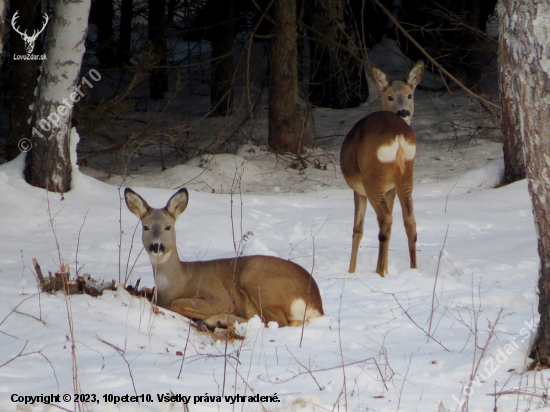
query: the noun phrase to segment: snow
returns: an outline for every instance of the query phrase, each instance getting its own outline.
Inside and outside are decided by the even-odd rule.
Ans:
[[[74,389],[69,318],[73,325],[79,392],[99,400],[84,407],[90,411],[185,411],[177,394],[189,401],[191,411],[332,411],[456,411],[468,392],[471,411],[493,411],[496,402],[493,393],[520,389],[539,396],[500,395],[497,401],[499,412],[542,407],[547,372],[524,372],[530,340],[537,323],[537,284],[539,260],[531,205],[526,180],[496,189],[503,175],[502,146],[474,102],[461,92],[439,94],[417,90],[412,125],[418,139],[413,196],[418,235],[418,269],[410,269],[407,242],[398,201],[395,206],[388,275],[383,279],[375,273],[378,250],[378,226],[369,205],[355,274],[348,274],[353,218],[353,194],[340,174],[338,153],[344,136],[359,119],[380,108],[374,92],[366,105],[348,110],[313,109],[318,146],[305,156],[305,170],[294,158],[271,155],[264,147],[267,125],[265,109],[245,128],[251,139],[233,154],[205,155],[181,163],[181,158],[166,159],[167,170],[142,160],[150,149],[136,149],[130,173],[77,166],[75,152],[79,137],[74,128],[71,133],[72,190],[62,196],[26,185],[23,177],[24,155],[0,167],[0,288],[0,411],[53,411],[78,409],[76,404],[55,399],[55,407],[43,404],[47,395],[73,395]],[[151,264],[142,249],[138,219],[128,211],[121,196],[125,187],[133,187],[152,207],[163,207],[176,188],[187,187],[190,192],[189,206],[176,223],[180,259],[203,260],[232,257],[243,233],[244,255],[262,254],[290,259],[312,272],[321,292],[325,315],[300,328],[280,328],[273,321],[265,328],[258,316],[235,328],[246,339],[227,342],[189,327],[188,319],[164,309],[156,314],[148,301],[129,295],[122,287],[96,298],[87,295],[39,294],[31,258],[36,257],[44,272],[58,270],[62,261],[69,264],[71,273],[90,274],[94,279],[154,286]],[[394,42],[386,39],[369,51],[369,61],[399,79],[411,66]],[[174,125],[194,124],[208,106],[198,92],[187,97],[168,118]],[[201,137],[201,127],[214,136],[221,120],[212,119],[195,127]],[[235,395],[277,397],[278,402],[236,399]],[[152,401],[113,402],[124,395],[150,397]],[[438,87],[438,77],[427,72],[421,84]],[[160,115],[156,109],[138,113],[143,122]],[[25,396],[42,396],[41,403],[24,405]],[[479,363],[478,374],[471,379],[472,369]],[[182,49],[180,59],[190,51]]]
[[[24,157],[0,166],[0,226],[3,230],[0,261],[0,411],[58,411],[54,405],[13,403],[10,396],[74,394],[68,308],[73,322],[79,389],[100,402],[85,405],[89,411],[183,411],[182,402],[157,402],[157,394],[189,396],[190,411],[309,411],[338,410],[417,411],[455,410],[469,392],[470,411],[492,411],[496,402],[493,393],[521,389],[542,395],[546,373],[523,372],[531,336],[538,320],[536,289],[539,263],[533,218],[526,180],[495,189],[504,172],[501,158],[480,168],[445,179],[417,175],[414,196],[418,235],[418,269],[410,269],[406,238],[399,203],[395,207],[388,276],[383,279],[374,273],[378,250],[378,227],[369,205],[356,273],[348,274],[353,216],[353,192],[343,184],[337,168],[296,170],[287,168],[289,163],[253,145],[243,146],[236,154],[204,157],[154,175],[141,174],[110,186],[80,172],[73,161],[73,189],[62,196],[26,185],[22,176]],[[129,282],[153,287],[152,268],[142,249],[136,217],[125,207],[118,184],[132,187],[154,207],[163,207],[175,188],[192,177],[189,206],[176,223],[180,259],[201,260],[234,256],[232,223],[237,234],[252,232],[244,242],[244,255],[260,253],[291,259],[312,271],[322,294],[325,316],[314,320],[302,328],[279,328],[274,322],[264,327],[258,317],[236,328],[246,339],[227,343],[190,328],[188,320],[165,309],[155,314],[147,300],[131,296],[122,287],[96,298],[85,295],[39,294],[31,260],[35,256],[45,272],[59,269],[59,257],[70,266],[71,273],[88,273],[95,279],[122,281],[129,272]],[[544,404],[542,398],[513,394],[497,397],[498,410],[523,410]],[[143,395],[153,401],[113,403],[114,397]],[[73,411],[76,405],[60,400],[53,403]],[[267,396],[261,404],[256,398],[228,398],[236,396]],[[471,369],[480,362],[478,372],[470,384]],[[74,151],[78,135],[73,129],[71,146]],[[493,335],[489,334],[500,313]]]

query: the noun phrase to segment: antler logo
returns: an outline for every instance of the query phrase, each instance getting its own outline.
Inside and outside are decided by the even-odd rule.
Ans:
[[[13,15],[11,23],[14,31],[21,35],[25,43],[25,47],[28,54],[32,53],[37,39],[39,35],[43,32],[49,20],[48,15],[44,13],[45,20],[42,27],[39,31],[35,30],[31,36],[27,35],[26,30],[22,33],[17,26],[16,28],[16,20],[19,16],[18,17],[19,10]]]

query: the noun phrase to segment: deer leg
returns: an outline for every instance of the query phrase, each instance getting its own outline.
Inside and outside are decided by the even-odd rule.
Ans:
[[[392,189],[386,193],[386,200],[390,214],[394,215],[393,214],[394,201],[396,196],[396,192],[395,188],[393,189]]]
[[[416,251],[416,243],[417,239],[416,224],[413,210],[412,189],[412,185],[398,189],[398,196],[401,204],[405,229],[408,239],[408,243],[410,258],[410,268],[417,268]]]
[[[279,327],[289,326],[289,321],[282,308],[278,307],[263,307],[261,315],[263,319],[266,324],[272,321],[278,322]]]
[[[377,216],[379,227],[379,253],[376,272],[382,277],[388,272],[388,259],[389,241],[391,236],[392,216],[391,211],[388,204],[388,200],[385,193],[378,193],[374,194],[368,194],[368,198]]]
[[[248,321],[248,320],[235,315],[222,314],[218,314],[210,317],[204,320],[207,325],[211,327],[219,327],[226,328],[232,325],[236,322],[240,323],[244,323]]]
[[[247,322],[247,320],[232,314],[224,313],[227,312],[227,306],[221,307],[215,303],[194,298],[181,298],[173,301],[170,307],[172,311],[180,314],[186,317],[191,318],[204,320],[210,327],[226,327],[231,325],[236,321],[240,323]]]
[[[396,196],[396,192],[395,188],[393,189],[392,189],[386,193],[386,199],[390,216],[392,216],[392,221],[393,219],[393,213],[394,201]],[[389,259],[387,257],[387,253],[386,256],[385,265],[384,269],[386,274],[388,271],[388,263]],[[389,247],[389,235],[388,237],[388,249]],[[391,223],[390,225],[390,233],[391,231]]]
[[[354,200],[355,208],[354,221],[352,243],[352,251],[349,269],[349,273],[354,273],[356,268],[356,264],[359,246],[363,235],[364,220],[366,211],[367,201],[367,197],[360,195],[354,191]]]

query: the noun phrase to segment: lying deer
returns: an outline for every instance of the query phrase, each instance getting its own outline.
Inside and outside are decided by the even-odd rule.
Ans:
[[[358,250],[362,238],[367,199],[371,204],[377,216],[379,227],[379,252],[376,272],[382,277],[388,272],[388,250],[391,233],[393,205],[396,193],[401,204],[408,242],[411,268],[416,268],[416,226],[413,210],[412,192],[413,186],[413,169],[416,150],[416,136],[409,125],[414,111],[413,94],[424,73],[424,62],[418,61],[405,77],[404,81],[391,81],[387,74],[375,67],[371,67],[370,75],[381,97],[383,111],[372,113],[356,123],[345,138],[341,149],[340,160],[341,169],[346,182],[354,191],[355,208],[352,249],[349,272],[355,273]]]
[[[152,264],[156,287],[156,304],[190,318],[202,320],[211,327],[232,325],[235,321],[242,323],[257,315],[266,323],[274,320],[281,326],[299,326],[305,321],[324,315],[322,301],[317,284],[313,278],[304,268],[290,261],[270,256],[251,256],[207,261],[185,262],[180,261],[176,247],[175,221],[186,208],[188,201],[188,193],[186,189],[181,189],[172,196],[164,208],[160,209],[151,208],[146,201],[128,187],[125,191],[125,199],[129,210],[141,219],[143,244]]]

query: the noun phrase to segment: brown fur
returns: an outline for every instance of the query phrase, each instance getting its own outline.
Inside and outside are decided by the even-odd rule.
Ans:
[[[128,208],[141,219],[143,227],[143,243],[152,263],[155,279],[158,305],[187,317],[203,320],[210,326],[228,326],[236,322],[244,322],[256,315],[260,316],[264,322],[276,321],[281,326],[296,326],[303,323],[303,315],[298,320],[292,312],[292,304],[297,300],[303,300],[307,307],[305,321],[324,314],[319,290],[313,277],[303,268],[293,262],[274,257],[260,255],[218,260],[190,262],[180,262],[176,247],[175,220],[186,209],[188,193],[185,189],[178,191],[169,201],[165,209],[153,209],[138,195],[130,189],[126,189],[125,196]],[[162,243],[165,252],[155,255],[154,248],[155,243],[159,251]]]
[[[406,160],[401,144],[397,146],[395,158],[382,161],[377,157],[381,147],[395,145],[398,136],[402,135],[408,146],[416,148],[416,138],[409,124],[414,112],[414,103],[413,96],[415,88],[420,81],[424,70],[423,62],[418,61],[405,77],[404,81],[391,82],[388,75],[375,67],[371,68],[370,73],[382,100],[382,111],[373,113],[356,123],[345,138],[340,152],[340,162],[342,173],[347,183],[354,191],[354,203],[355,207],[352,250],[349,273],[355,272],[358,252],[362,237],[367,201],[371,204],[377,216],[379,227],[379,252],[376,272],[382,277],[388,272],[388,252],[393,220],[392,212],[396,194],[402,206],[404,223],[408,239],[411,268],[416,268],[416,225],[414,217],[412,195],[414,158]]]

